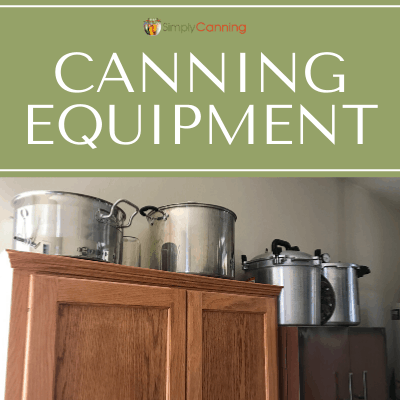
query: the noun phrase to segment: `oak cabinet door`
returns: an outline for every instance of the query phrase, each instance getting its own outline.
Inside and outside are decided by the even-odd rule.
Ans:
[[[185,400],[186,294],[185,290],[127,284],[33,275],[31,280],[23,395],[23,400]]]
[[[188,314],[187,341],[187,400],[278,400],[277,316],[276,311],[276,299],[272,298],[192,291],[188,291],[187,304]]]

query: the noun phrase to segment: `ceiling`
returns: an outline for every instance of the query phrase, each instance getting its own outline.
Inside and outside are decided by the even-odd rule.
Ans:
[[[353,183],[366,189],[374,193],[383,199],[388,201],[392,204],[397,208],[400,209],[400,178],[346,178]]]

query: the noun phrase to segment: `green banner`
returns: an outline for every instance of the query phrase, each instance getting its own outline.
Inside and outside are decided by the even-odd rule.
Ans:
[[[398,103],[400,53],[397,44],[400,7],[300,7],[296,5],[283,7],[230,6],[226,1],[224,7],[126,7],[121,6],[65,7],[0,7],[2,45],[0,126],[3,152],[0,161],[0,174],[4,176],[36,175],[85,176],[95,175],[142,176],[212,175],[217,176],[400,176]]]

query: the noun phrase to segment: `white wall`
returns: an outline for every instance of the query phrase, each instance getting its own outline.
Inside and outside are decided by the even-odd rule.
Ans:
[[[339,243],[343,259],[363,265],[369,266],[372,272],[359,280],[362,326],[384,326],[386,330],[388,349],[388,360],[390,371],[394,364],[394,345],[393,330],[390,311],[394,302],[400,302],[400,212],[391,205],[382,201],[374,194],[362,188],[344,180],[344,197],[342,214],[343,226],[343,234]]]
[[[43,189],[71,191],[96,196],[111,201],[125,197],[141,207],[145,205],[161,205],[186,201],[195,201],[221,205],[234,211],[238,217],[236,225],[236,252],[237,278],[241,276],[240,255],[245,254],[250,258],[263,252],[274,238],[284,239],[310,253],[319,248],[331,254],[332,259],[370,265],[372,273],[359,280],[362,312],[362,326],[385,326],[387,330],[390,369],[393,363],[390,311],[392,302],[399,299],[400,277],[397,271],[400,262],[398,254],[400,211],[382,202],[374,195],[343,178],[0,178],[0,249],[10,246],[12,233],[9,218],[12,214],[11,200],[13,196],[23,191]],[[145,218],[138,216],[127,233],[140,238],[148,225]],[[124,206],[125,212],[130,212],[129,208]]]

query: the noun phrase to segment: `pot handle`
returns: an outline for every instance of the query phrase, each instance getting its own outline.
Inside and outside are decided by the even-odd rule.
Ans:
[[[299,251],[299,250],[298,246],[290,246],[292,245],[288,242],[280,239],[274,239],[271,246],[271,249],[274,255],[278,255],[281,253],[282,249],[277,246],[281,246],[285,247],[286,250],[292,250]]]
[[[358,268],[357,271],[357,277],[359,278],[363,277],[363,276],[368,274],[372,272],[371,271],[369,267],[365,266],[360,266],[359,270]]]
[[[165,212],[154,206],[152,206],[148,205],[150,206],[145,206],[140,209],[139,211],[141,215],[147,218],[151,225],[153,225],[154,221],[158,221],[162,220],[166,221],[169,216],[169,215],[165,213]],[[155,218],[157,217],[151,217],[145,212],[149,210],[163,214],[162,215],[162,216]]]
[[[153,206],[148,205],[150,206],[145,206],[140,209],[139,211],[142,216],[147,217],[147,214],[145,212],[149,210],[156,212],[159,212],[159,209],[157,207]]]
[[[132,223],[133,218],[136,216],[139,211],[139,207],[134,204],[131,202],[125,199],[118,199],[112,206],[110,212],[108,215],[102,215],[101,217],[102,219],[106,219],[110,218],[113,214],[114,210],[117,205],[121,203],[125,203],[131,206],[136,210],[131,216],[129,219],[128,223],[125,225],[121,225],[116,227],[120,229],[130,227]]]

